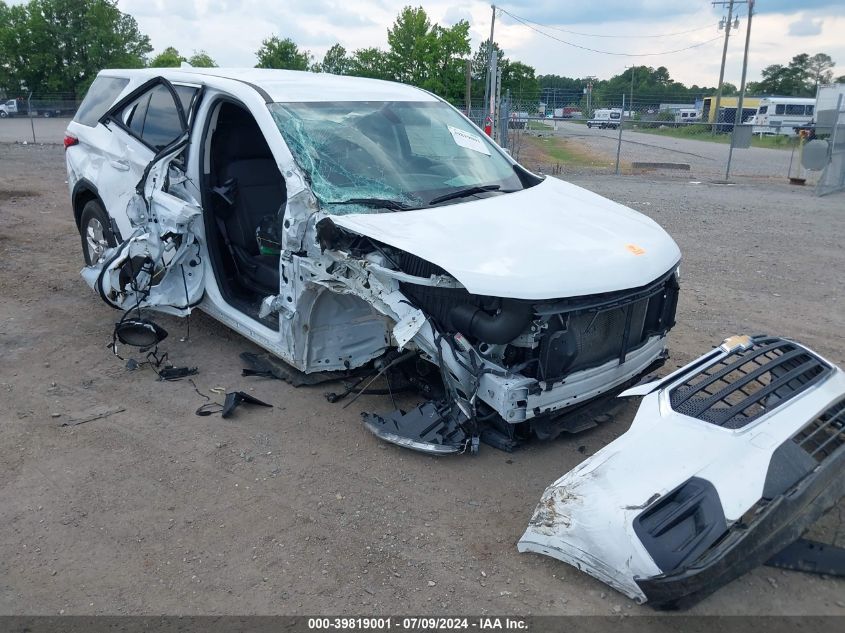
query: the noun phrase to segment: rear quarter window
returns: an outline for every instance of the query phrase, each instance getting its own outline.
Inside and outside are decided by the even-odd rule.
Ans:
[[[73,120],[78,123],[91,127],[95,127],[99,119],[116,100],[118,96],[130,81],[126,78],[120,78],[101,76],[96,78],[90,87]]]

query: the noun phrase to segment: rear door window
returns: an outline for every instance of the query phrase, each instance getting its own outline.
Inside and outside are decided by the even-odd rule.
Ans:
[[[128,132],[156,152],[162,149],[180,137],[184,130],[178,107],[181,106],[184,116],[189,116],[191,107],[199,91],[199,87],[193,86],[167,84],[164,80],[153,82],[151,86],[139,94],[136,90],[134,98],[128,97],[114,107],[106,116],[120,125]],[[174,87],[172,93],[168,86]]]
[[[115,101],[130,81],[126,78],[99,76],[94,81],[90,87],[73,120],[78,123],[91,127],[95,127],[101,117]]]
[[[152,90],[141,137],[143,141],[157,151],[163,148],[178,138],[183,132],[176,104],[170,91],[164,85],[159,85]],[[189,103],[197,89],[186,87],[177,87],[177,93],[182,103]],[[182,107],[187,113],[187,108]],[[180,94],[179,88],[183,89]]]
[[[175,102],[167,87],[160,85],[152,89],[141,139],[156,150],[160,150],[178,137],[181,131],[181,124]]]

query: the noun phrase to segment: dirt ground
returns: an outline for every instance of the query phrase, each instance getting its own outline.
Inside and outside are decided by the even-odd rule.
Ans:
[[[547,557],[518,553],[515,546],[545,486],[627,429],[637,403],[620,403],[612,420],[587,433],[505,454],[484,445],[480,455],[435,459],[381,443],[361,426],[360,411],[390,409],[387,397],[363,397],[346,409],[323,398],[324,387],[296,389],[278,381],[241,377],[240,351],[256,349],[244,339],[200,313],[191,318],[189,339],[184,320],[159,319],[171,334],[162,346],[176,365],[199,366],[196,386],[206,395],[214,387],[245,390],[274,405],[273,409],[241,408],[230,420],[193,414],[204,401],[188,381],[161,383],[150,370],[130,371],[105,348],[118,313],[102,304],[81,280],[82,252],[69,207],[61,147],[0,144],[0,524],[0,614],[389,614],[394,613],[651,614],[583,573]],[[669,337],[673,359],[664,371],[688,361],[736,332],[766,332],[798,338],[835,362],[844,364],[845,194],[820,199],[777,182],[718,186],[681,179],[574,175],[573,181],[654,217],[676,238],[684,254],[678,324]],[[693,608],[700,614],[845,614],[845,581],[759,567]],[[845,514],[842,504],[814,527],[813,537],[845,546]],[[61,424],[99,414],[106,416],[74,427]]]

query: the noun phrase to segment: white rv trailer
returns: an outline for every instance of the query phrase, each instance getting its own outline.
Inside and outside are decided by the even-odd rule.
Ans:
[[[675,110],[675,123],[695,123],[701,120],[700,112],[694,108],[683,108],[681,109]]]
[[[795,128],[805,125],[812,120],[815,110],[815,98],[777,97],[767,97],[761,98],[753,122],[753,133],[758,134],[765,134],[795,136]]]

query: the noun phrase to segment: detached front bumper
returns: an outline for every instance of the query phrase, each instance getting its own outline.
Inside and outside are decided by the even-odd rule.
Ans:
[[[806,348],[786,339],[762,336],[729,338],[719,347],[656,383],[639,386],[621,395],[645,395],[630,430],[559,479],[544,492],[517,549],[545,554],[578,567],[638,602],[648,602],[658,608],[686,607],[783,550],[845,494],[845,372]]]

